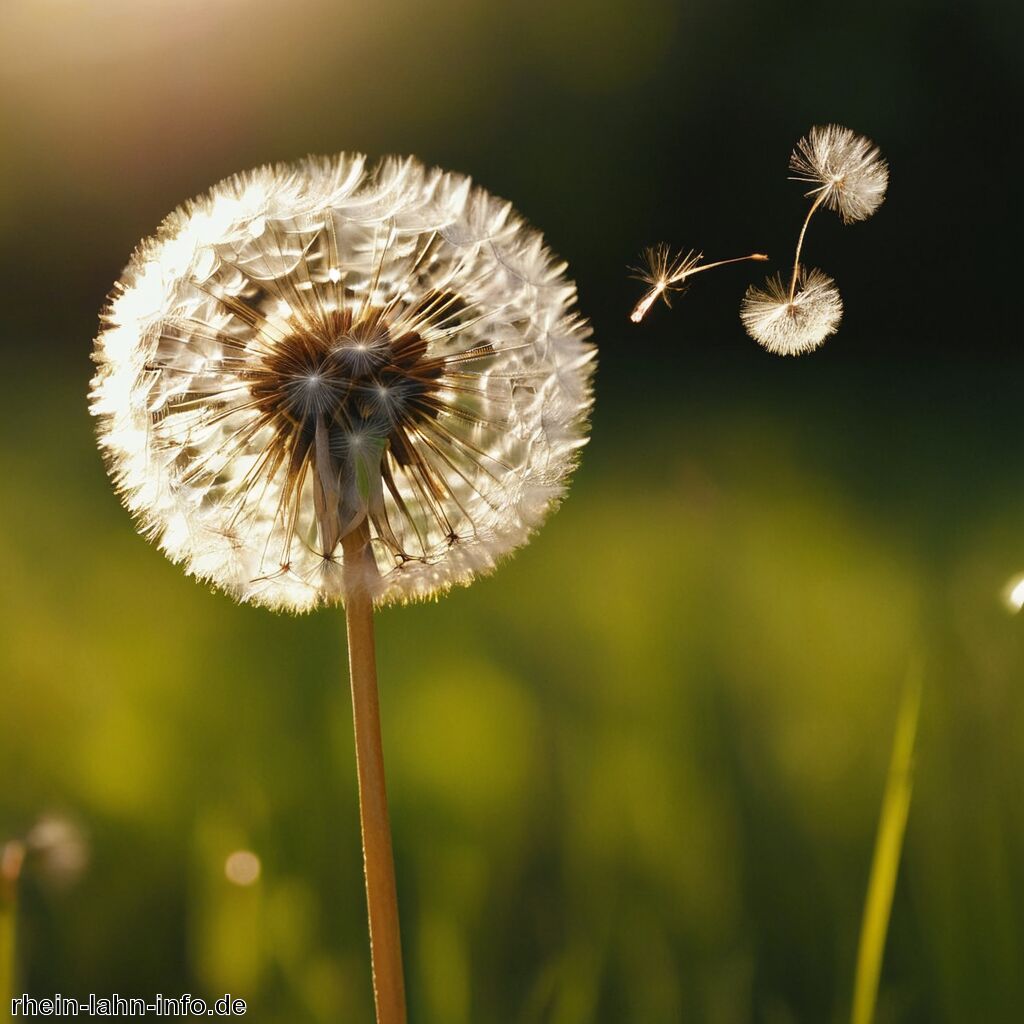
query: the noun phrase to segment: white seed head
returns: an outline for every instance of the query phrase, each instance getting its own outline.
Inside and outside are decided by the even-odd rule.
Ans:
[[[376,569],[363,581],[378,603],[426,597],[492,569],[497,559],[524,543],[562,496],[588,430],[594,351],[589,324],[575,311],[576,289],[541,238],[506,204],[459,175],[427,169],[414,159],[389,159],[369,168],[361,156],[342,155],[259,169],[227,179],[174,212],[136,251],[103,313],[91,398],[108,467],[126,505],[170,558],[241,600],[295,611],[343,601],[350,576],[342,571],[342,539],[357,531],[368,537]]]
[[[789,282],[776,275],[769,276],[762,287],[749,286],[742,301],[740,315],[744,326],[750,336],[770,352],[779,355],[797,355],[814,350],[830,335],[835,333],[842,316],[842,301],[833,279],[817,269],[807,270],[801,266],[792,299],[789,294]]]
[[[836,125],[815,126],[799,141],[790,158],[790,167],[796,179],[812,186],[807,196],[821,197],[821,204],[840,214],[845,224],[863,220],[871,216],[884,200],[888,183],[888,166],[874,142],[848,128]]]

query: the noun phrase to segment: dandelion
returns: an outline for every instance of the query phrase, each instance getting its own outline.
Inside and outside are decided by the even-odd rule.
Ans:
[[[835,332],[842,316],[842,300],[833,280],[819,270],[806,271],[802,269],[792,296],[779,274],[767,279],[763,287],[749,286],[741,306],[741,319],[747,331],[769,351],[779,355],[796,355],[810,351],[819,346],[827,336]]]
[[[815,186],[805,195],[820,197],[821,204],[838,213],[847,224],[866,219],[874,213],[884,200],[888,184],[888,167],[879,150],[871,141],[847,128],[833,124],[813,127],[807,135],[799,141],[790,158],[790,168],[794,173],[793,179]]]
[[[805,195],[814,198],[800,231],[788,288],[783,288],[778,277],[768,279],[761,288],[750,286],[741,305],[740,317],[749,335],[775,354],[799,354],[813,350],[837,330],[842,314],[842,302],[834,281],[820,270],[803,268],[800,258],[809,222],[822,205],[837,212],[846,224],[868,218],[884,200],[888,179],[888,168],[877,147],[866,138],[839,125],[815,126],[799,141],[790,158],[790,168],[798,176],[794,179],[814,185]]]
[[[671,307],[670,294],[684,292],[689,280],[694,274],[720,266],[749,260],[764,261],[768,259],[766,255],[757,253],[741,257],[702,264],[703,253],[690,250],[684,254],[681,250],[674,255],[667,243],[661,243],[656,246],[649,247],[643,252],[644,266],[634,269],[633,277],[648,285],[649,289],[632,310],[630,320],[635,323],[640,323],[660,297],[667,306]]]
[[[174,212],[137,250],[112,295],[96,345],[92,405],[109,471],[141,530],[190,573],[244,601],[292,611],[343,603],[346,612],[376,1005],[380,1024],[405,1021],[395,886],[381,752],[372,605],[429,597],[492,569],[499,559],[524,543],[562,497],[587,433],[594,350],[564,267],[511,207],[461,176],[426,168],[414,159],[389,159],[369,168],[362,156],[342,156],[263,168],[230,178]]]
[[[341,571],[343,541],[359,536],[370,557],[358,575],[377,603],[429,596],[492,568],[499,557],[523,543],[562,494],[585,433],[592,351],[587,324],[573,311],[574,288],[541,240],[509,207],[459,176],[428,171],[414,160],[389,160],[368,171],[361,157],[342,157],[258,170],[229,179],[175,212],[139,247],[113,293],[96,346],[92,404],[110,470],[126,505],[171,559],[242,600],[296,611],[343,601],[353,575]]]

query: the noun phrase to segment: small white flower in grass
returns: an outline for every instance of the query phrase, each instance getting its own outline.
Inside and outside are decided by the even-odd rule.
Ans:
[[[89,843],[81,829],[70,819],[58,815],[46,814],[39,818],[26,835],[0,844],[0,903],[12,901],[24,867],[32,866],[40,878],[57,887],[65,887],[75,883],[89,866]]]
[[[806,194],[820,198],[821,205],[838,213],[846,224],[866,219],[874,213],[884,200],[888,184],[888,167],[877,146],[870,140],[846,127],[832,124],[814,127],[799,141],[790,158],[790,168],[794,173],[794,179],[813,186]]]
[[[43,815],[26,836],[25,844],[28,851],[36,856],[42,872],[46,878],[59,885],[68,885],[76,881],[89,865],[89,844],[81,829],[70,819],[57,815]]]
[[[344,600],[351,575],[340,572],[342,541],[356,530],[367,534],[374,570],[365,582],[376,603],[425,597],[491,569],[498,558],[524,543],[562,495],[588,428],[593,358],[589,324],[575,311],[576,289],[541,237],[506,204],[459,175],[428,169],[413,159],[390,159],[368,168],[362,156],[341,156],[263,168],[233,177],[175,211],[136,251],[110,299],[96,343],[92,404],[108,466],[126,505],[171,559],[244,601],[297,611]]]
[[[773,275],[766,280],[763,287],[750,286],[742,300],[740,317],[748,333],[769,352],[779,355],[797,355],[811,351],[821,345],[827,337],[835,332],[842,317],[842,300],[833,280],[821,271],[801,268],[796,280],[796,289],[790,294],[789,282],[784,282],[780,275]]]

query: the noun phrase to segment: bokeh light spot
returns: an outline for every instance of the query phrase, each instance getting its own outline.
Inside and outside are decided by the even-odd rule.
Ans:
[[[1018,573],[1009,579],[1003,589],[1003,599],[1006,606],[1011,613],[1019,613],[1024,606],[1024,573]]]
[[[233,884],[240,886],[250,886],[258,882],[261,872],[261,861],[256,854],[248,850],[238,850],[233,852],[227,857],[224,870],[227,880]]]

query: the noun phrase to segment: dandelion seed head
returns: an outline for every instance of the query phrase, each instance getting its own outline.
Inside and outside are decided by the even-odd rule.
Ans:
[[[817,349],[829,335],[835,333],[842,316],[842,300],[833,280],[818,269],[807,270],[801,267],[797,276],[796,287],[790,300],[789,283],[778,274],[768,277],[762,287],[749,286],[742,301],[740,314],[742,322],[749,335],[771,353],[779,355],[798,355]]]
[[[136,251],[110,299],[96,343],[91,403],[110,473],[143,532],[188,571],[245,601],[296,611],[345,600],[341,540],[356,530],[368,535],[375,571],[366,583],[378,603],[427,597],[491,569],[499,558],[524,543],[562,496],[587,434],[594,352],[589,324],[575,311],[576,289],[541,237],[506,204],[459,175],[428,169],[412,158],[367,165],[363,157],[343,155],[263,168],[228,179],[176,211]]]
[[[796,179],[812,186],[807,196],[820,196],[822,204],[840,215],[845,223],[863,220],[871,216],[884,200],[888,184],[888,166],[874,142],[848,128],[834,125],[814,126],[808,134],[799,141],[790,158],[790,167]]]

